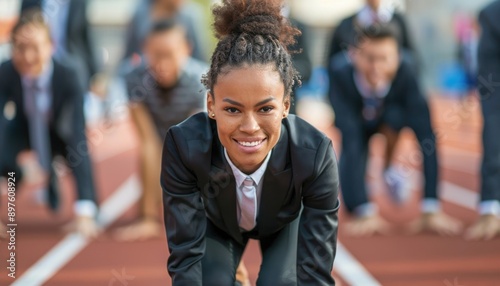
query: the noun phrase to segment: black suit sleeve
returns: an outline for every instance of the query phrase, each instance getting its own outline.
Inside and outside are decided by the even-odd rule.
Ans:
[[[67,146],[66,148],[67,154],[66,158],[76,180],[79,200],[89,200],[96,201],[95,187],[93,178],[91,162],[88,146],[86,132],[86,127],[84,113],[84,90],[79,81],[76,72],[68,68],[65,72],[65,100],[58,123],[63,122],[68,122],[70,127],[69,136],[61,136],[66,138]]]
[[[338,192],[339,185],[337,163],[330,139],[325,138],[319,147],[316,155],[313,175],[303,184],[303,208],[300,220],[297,255],[297,271],[298,285],[335,285],[335,282],[331,275],[336,249],[338,221],[338,211],[339,207]]]
[[[185,164],[186,159],[182,157],[188,152],[179,149],[187,146],[180,133],[180,129],[173,127],[167,133],[163,149],[162,162],[161,184],[163,196],[164,220],[170,255],[168,259],[167,267],[172,280],[172,285],[177,286],[184,285],[188,286],[197,285],[202,285],[202,268],[201,261],[205,251],[206,216],[195,176]]]
[[[41,0],[23,0],[21,4],[20,14],[32,8],[38,7],[39,9],[41,6]]]
[[[328,53],[328,57],[327,60],[330,61],[333,56],[338,53],[342,51],[344,47],[342,47],[342,41],[341,37],[343,22],[341,22],[335,29],[335,30],[332,37]]]
[[[83,38],[84,52],[87,58],[87,62],[89,74],[90,78],[97,73],[98,73],[100,68],[96,54],[95,48],[93,40],[92,33],[89,22],[87,18],[87,11],[88,1],[80,1],[80,5],[79,10],[84,10],[81,12],[83,15],[83,32],[82,30]]]
[[[331,41],[328,53],[328,57],[327,60],[330,61],[332,57],[338,54],[338,53],[347,51],[351,45],[355,44],[356,36],[355,20],[356,15],[351,16],[341,21],[334,31]]]
[[[299,73],[303,84],[309,81],[312,73],[312,65],[311,61],[309,57],[309,51],[306,39],[306,26],[299,22],[291,19],[291,23],[298,29],[300,30],[302,34],[296,38],[296,43],[289,49],[293,51],[297,51],[301,50],[301,52],[296,54],[292,55],[294,65]]]
[[[329,95],[330,102],[335,113],[335,125],[341,130],[342,134],[354,131],[361,130],[362,126],[362,122],[360,112],[356,106],[355,95],[344,86],[351,80],[346,73],[346,69],[335,70],[329,69],[329,76],[330,82],[328,95]]]
[[[395,14],[394,17],[395,17],[395,21],[397,21],[399,26],[401,30],[401,43],[402,47],[413,53],[414,51],[412,43],[409,34],[410,36],[406,22],[406,20],[404,16],[400,14]]]
[[[500,21],[498,21],[498,16],[500,12],[500,1],[495,1],[480,12],[479,19],[482,32],[478,48],[478,88],[482,110],[483,120],[483,131],[482,135],[483,155],[481,169],[481,201],[494,200],[500,200],[500,137],[498,134],[500,123]]]
[[[5,105],[7,101],[6,80],[5,68],[5,64],[0,64],[0,150],[4,150],[3,147],[3,142],[5,139],[4,131],[6,130],[6,120],[7,120],[4,115],[4,111]],[[1,169],[0,172],[2,171]]]

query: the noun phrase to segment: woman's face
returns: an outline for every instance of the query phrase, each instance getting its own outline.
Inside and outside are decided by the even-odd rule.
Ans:
[[[209,116],[217,122],[218,135],[222,144],[226,149],[231,160],[236,167],[249,175],[259,168],[267,155],[279,140],[282,119],[288,115],[290,103],[289,96],[284,97],[284,85],[278,73],[272,64],[268,65],[253,65],[234,68],[225,73],[219,75],[213,89],[213,93],[207,95],[207,104]]]

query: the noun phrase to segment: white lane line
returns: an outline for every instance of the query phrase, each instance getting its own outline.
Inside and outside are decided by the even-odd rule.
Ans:
[[[337,249],[335,263],[333,268],[346,282],[352,286],[380,286],[381,284],[354,258],[339,241],[337,244]]]
[[[473,191],[447,181],[442,181],[438,189],[440,190],[439,196],[441,199],[457,205],[471,210],[476,210],[479,200],[479,194]]]
[[[92,241],[76,233],[72,233],[65,236],[65,238],[50,250],[10,286],[21,286],[25,285],[36,286],[41,285],[49,279],[84,248]],[[138,200],[140,196],[140,186],[139,181],[136,175],[131,175],[102,205],[97,219],[101,232],[114,221]]]

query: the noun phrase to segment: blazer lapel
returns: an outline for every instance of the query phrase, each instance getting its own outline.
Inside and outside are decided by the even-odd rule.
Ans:
[[[27,118],[25,114],[24,101],[24,95],[23,97],[24,92],[23,88],[20,74],[16,70],[12,65],[12,73],[4,76],[9,77],[11,82],[9,94],[5,94],[8,96],[8,101],[12,100],[14,102],[16,110],[15,111],[15,117],[20,118],[24,121],[27,121]],[[2,109],[0,112],[4,112]]]
[[[291,188],[293,175],[292,173],[288,143],[288,133],[284,125],[282,125],[280,138],[277,144],[274,148],[265,173],[263,179],[263,187],[260,201],[260,205],[257,220],[257,224],[259,231],[259,235],[263,235],[270,234],[276,231],[276,227],[275,223],[285,199]]]
[[[223,146],[219,143],[219,139],[215,138],[212,151],[212,162],[210,174],[210,194],[207,195],[214,197],[216,201],[227,229],[231,236],[238,241],[243,244],[243,238],[241,234],[237,220],[237,210],[236,183],[231,169],[225,158],[223,150]]]

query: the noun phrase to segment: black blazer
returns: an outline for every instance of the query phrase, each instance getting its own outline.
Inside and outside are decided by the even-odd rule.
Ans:
[[[355,83],[354,76],[354,65],[348,64],[336,70],[329,69],[329,77],[330,81],[329,92],[329,98],[336,115],[335,123],[342,133],[356,131],[363,126],[363,119],[362,115],[363,103],[363,99]],[[391,109],[400,111],[404,115],[403,119],[407,118],[410,121],[405,124],[416,123],[409,126],[417,132],[427,125],[420,122],[425,121],[431,116],[425,98],[422,93],[410,64],[402,60],[395,77],[392,82],[388,93],[385,97],[383,102],[385,110]]]
[[[78,199],[95,201],[95,191],[85,131],[85,122],[83,110],[83,97],[84,93],[78,81],[75,71],[71,68],[62,65],[54,60],[53,65],[52,88],[52,106],[51,115],[49,123],[50,132],[64,142],[67,154],[66,158],[75,176],[78,192]],[[24,110],[23,89],[21,81],[21,77],[14,67],[10,60],[0,65],[0,110],[3,112],[5,104],[10,101],[14,103],[16,108],[15,117],[11,120],[2,119],[4,127],[14,132],[28,132],[28,119]],[[9,144],[8,138],[3,138],[4,131],[0,138],[1,144]]]
[[[90,25],[87,19],[87,0],[70,0],[67,22],[66,33],[66,47],[67,51],[72,58],[70,62],[75,66],[81,83],[86,87],[87,87],[91,77],[98,72],[99,66],[90,29]],[[33,7],[41,8],[41,0],[22,0],[21,13]]]
[[[478,48],[478,90],[481,96],[480,100],[484,122],[483,137],[483,146],[484,154],[481,169],[482,184],[481,189],[481,200],[500,200],[500,146],[500,139],[497,133],[499,128],[500,116],[500,21],[499,17],[500,13],[500,1],[496,0],[480,11],[479,18],[482,32]]]
[[[330,139],[299,118],[291,115],[282,122],[280,139],[274,148],[263,179],[263,189],[257,221],[255,238],[264,237],[281,229],[300,215],[300,220],[298,244],[297,255],[297,272],[306,273],[297,278],[300,285],[335,285],[331,273],[336,247],[339,179],[336,159]],[[208,117],[206,112],[194,115],[182,123],[170,129],[165,139],[162,162],[161,183],[163,191],[164,215],[170,255],[168,262],[168,269],[173,281],[174,285],[201,285],[201,262],[205,247],[204,238],[207,219],[238,242],[243,243],[243,238],[237,222],[236,184],[232,171],[224,156],[223,149],[217,134],[216,122]]]

